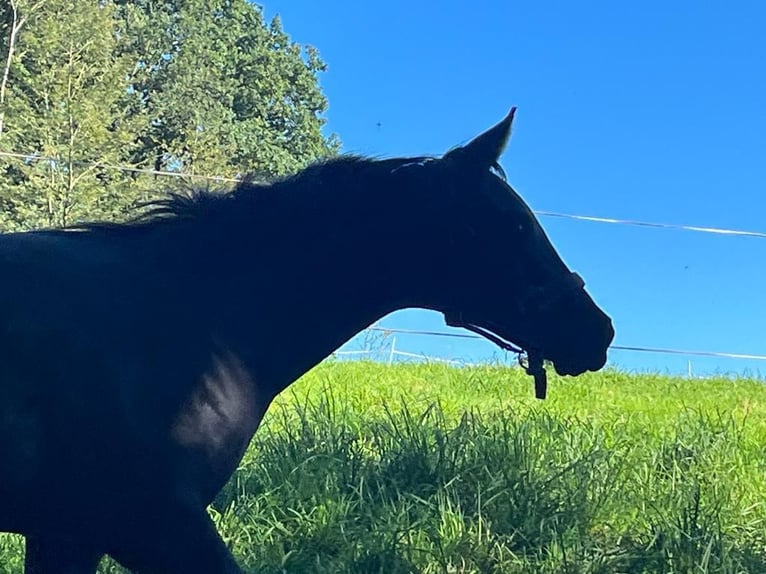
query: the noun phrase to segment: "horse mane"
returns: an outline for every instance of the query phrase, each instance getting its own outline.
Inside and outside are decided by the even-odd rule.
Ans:
[[[267,202],[273,190],[289,188],[295,192],[314,189],[319,183],[323,189],[339,189],[353,185],[363,178],[384,177],[403,167],[427,163],[435,159],[431,156],[420,156],[400,158],[375,158],[350,154],[344,154],[315,162],[295,173],[289,175],[266,178],[253,174],[246,175],[232,188],[193,186],[187,186],[181,191],[167,191],[163,197],[138,204],[136,215],[125,222],[84,222],[71,225],[57,231],[110,231],[153,228],[163,224],[224,218],[233,221],[249,216],[259,206]],[[506,182],[505,172],[496,161],[489,170]]]
[[[291,187],[299,189],[321,182],[329,187],[336,187],[341,184],[342,175],[351,172],[359,174],[377,161],[363,156],[351,155],[342,155],[312,163],[303,169],[292,174],[267,178],[251,173],[240,179],[232,189],[201,187],[187,187],[182,192],[172,191],[167,193],[166,197],[143,203],[140,207],[141,212],[133,222],[146,224],[159,221],[193,219],[209,216],[224,211],[233,211],[241,213],[241,209],[263,200],[264,196],[276,188]]]
[[[140,203],[136,207],[137,213],[125,222],[85,222],[73,224],[54,231],[116,231],[122,229],[146,229],[169,223],[206,219],[230,218],[237,219],[250,214],[258,205],[267,202],[273,190],[290,188],[295,191],[310,190],[319,183],[326,189],[339,189],[352,184],[362,178],[377,175],[382,176],[405,164],[430,159],[425,157],[410,158],[380,159],[357,155],[344,154],[315,162],[294,174],[265,178],[256,174],[247,174],[232,187],[186,186],[180,191],[165,191],[164,197]]]

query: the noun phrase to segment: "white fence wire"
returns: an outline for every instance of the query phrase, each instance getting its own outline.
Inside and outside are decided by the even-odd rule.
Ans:
[[[738,359],[759,360],[766,361],[766,355],[765,355],[719,352],[662,348],[635,346],[611,345],[609,349],[624,351],[691,356],[710,357]],[[416,335],[474,339],[483,340],[481,336],[470,334],[465,334],[434,331],[427,331],[381,327],[377,326],[367,328],[370,331],[374,331],[393,334],[394,333]]]

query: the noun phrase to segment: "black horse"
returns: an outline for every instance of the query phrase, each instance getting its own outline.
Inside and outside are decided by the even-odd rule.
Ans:
[[[0,235],[0,530],[26,536],[26,573],[93,573],[103,554],[138,572],[223,574],[241,572],[206,514],[206,507],[231,476],[274,397],[356,333],[394,310],[416,307],[443,312],[450,323],[473,329],[504,346],[511,341],[530,352],[530,370],[539,374],[543,359],[552,361],[559,374],[575,375],[603,367],[614,332],[611,324],[557,254],[527,206],[506,182],[498,161],[510,133],[513,111],[497,126],[441,157],[374,160],[346,156],[318,163],[290,177],[265,184],[245,182],[229,193],[198,192],[161,201],[129,224],[89,224],[65,229]],[[415,257],[389,257],[398,245]]]

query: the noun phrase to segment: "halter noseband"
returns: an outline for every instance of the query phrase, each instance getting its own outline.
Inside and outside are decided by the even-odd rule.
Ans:
[[[482,336],[502,349],[516,354],[519,364],[525,371],[527,375],[533,376],[534,380],[536,398],[542,400],[546,398],[547,390],[547,374],[544,367],[544,358],[543,353],[533,346],[524,344],[517,346],[512,343],[501,338],[492,331],[492,324],[487,329],[463,318],[463,312],[445,312],[444,316],[446,325],[458,328],[463,328]],[[529,303],[536,304],[537,309],[546,309],[570,293],[584,289],[585,283],[579,274],[573,271],[570,275],[571,283],[567,288],[559,289],[551,296],[546,297],[551,289],[550,283],[535,290],[527,290],[520,302],[520,308],[525,309]]]

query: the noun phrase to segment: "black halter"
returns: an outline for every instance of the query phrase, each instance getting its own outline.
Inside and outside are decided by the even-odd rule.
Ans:
[[[544,355],[535,345],[522,343],[518,346],[503,339],[494,333],[493,324],[482,321],[489,327],[482,327],[464,317],[463,312],[444,312],[445,323],[449,326],[466,329],[479,335],[505,350],[516,354],[519,363],[526,373],[534,378],[536,399],[546,399],[547,389],[547,374],[544,367]],[[574,291],[584,289],[585,283],[579,274],[573,272],[570,276],[571,283],[567,288],[553,290],[550,284],[534,290],[527,290],[518,302],[522,310],[532,306],[536,309],[546,309],[566,295]]]

